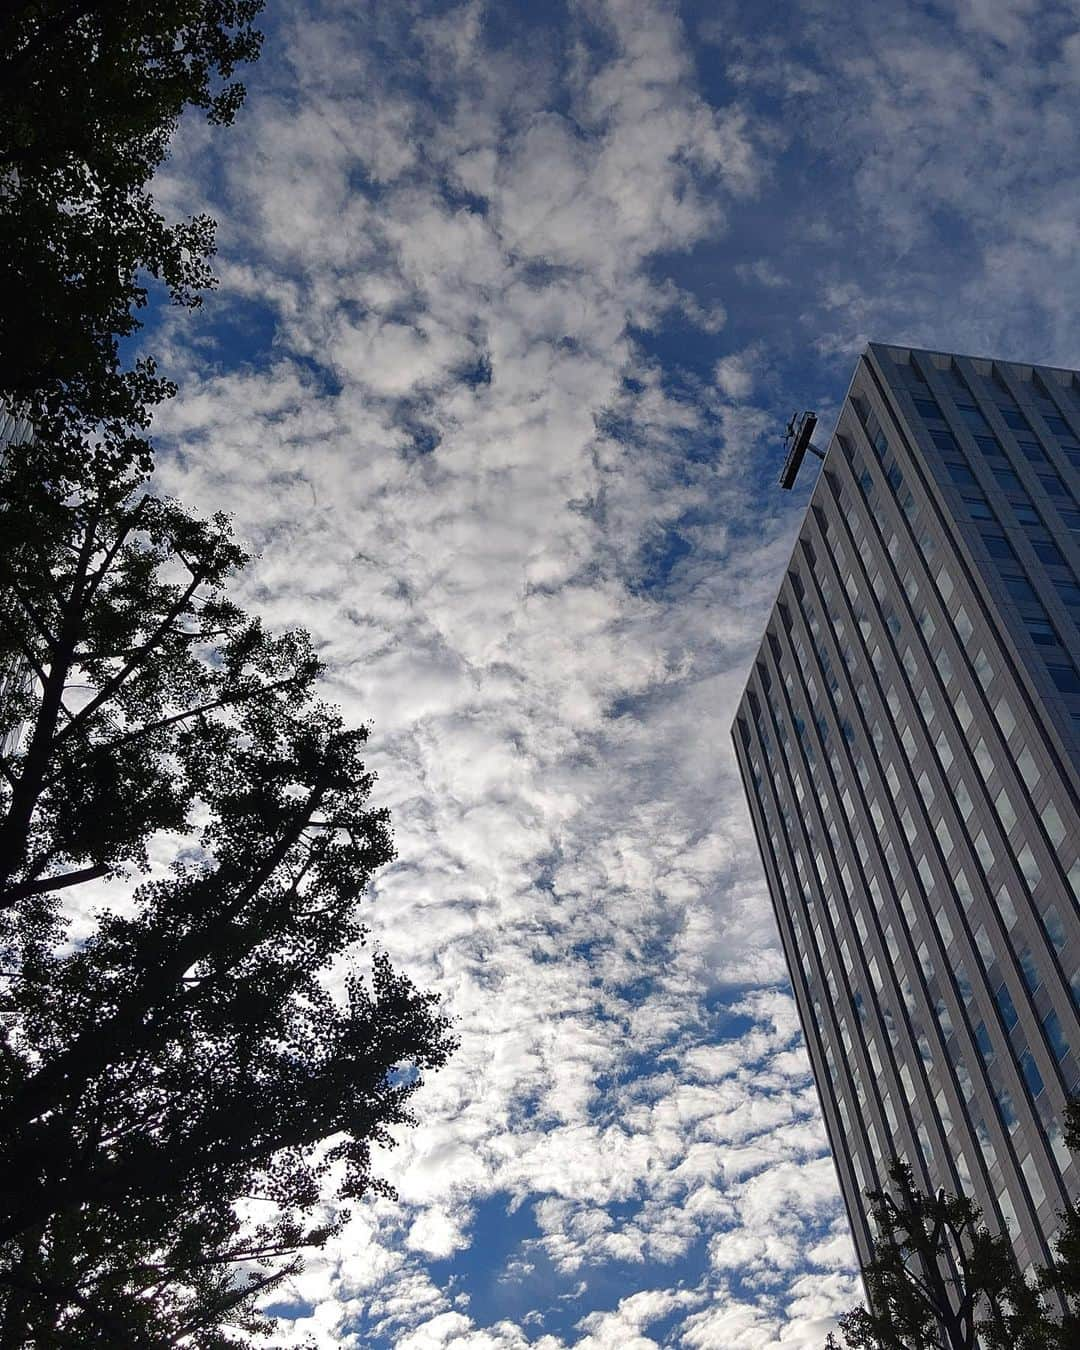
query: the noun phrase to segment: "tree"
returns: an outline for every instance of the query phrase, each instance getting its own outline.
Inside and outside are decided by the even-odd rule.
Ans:
[[[1040,1268],[1032,1285],[1019,1272],[1008,1237],[988,1231],[977,1204],[941,1190],[931,1198],[916,1187],[910,1166],[895,1159],[888,1172],[896,1194],[881,1189],[867,1192],[876,1233],[872,1258],[863,1271],[869,1307],[856,1309],[839,1318],[847,1350],[1055,1350],[1067,1350],[1080,1342],[1080,1206],[1071,1206],[1063,1215],[1053,1266]],[[1074,1102],[1069,1108],[1067,1140],[1073,1149],[1080,1147],[1080,1110]],[[1065,1307],[1064,1319],[1049,1310],[1047,1295],[1057,1293]],[[840,1350],[840,1343],[830,1334],[826,1350]]]
[[[146,409],[173,391],[147,358],[123,370],[118,345],[140,327],[136,313],[147,304],[147,277],[156,278],[173,303],[194,307],[214,281],[207,265],[214,248],[214,222],[201,215],[170,225],[156,208],[147,184],[167,154],[169,140],[186,105],[202,108],[212,123],[231,123],[244,97],[244,87],[232,78],[238,65],[257,58],[262,36],[252,27],[264,0],[11,0],[0,9],[0,364],[0,400],[30,419],[39,432],[78,438],[101,422],[127,429],[147,468],[149,447],[137,438],[147,425]]]
[[[1060,1301],[1064,1311],[1055,1345],[1063,1350],[1080,1344],[1080,1200],[1069,1206],[1060,1216],[1062,1224],[1055,1243],[1054,1258],[1051,1266],[1039,1268],[1038,1281],[1040,1290]],[[1066,1145],[1074,1155],[1080,1155],[1080,1099],[1074,1098],[1067,1103],[1063,1131]]]
[[[225,1326],[257,1325],[253,1298],[291,1269],[298,1247],[322,1243],[343,1217],[319,1210],[327,1194],[337,1205],[386,1188],[372,1173],[371,1148],[407,1122],[420,1071],[443,1064],[453,1044],[438,1006],[374,952],[364,976],[354,956],[365,936],[356,905],[373,872],[393,857],[386,812],[369,804],[373,778],[362,762],[365,729],[350,729],[316,695],[320,665],[303,633],[269,634],[224,595],[229,576],[246,561],[221,516],[205,522],[148,492],[136,472],[120,473],[108,447],[85,446],[81,459],[40,440],[10,450],[0,471],[0,659],[17,659],[26,673],[0,711],[0,894],[0,1165],[6,1182],[0,1202],[0,1350],[18,1346],[192,1345],[211,1350],[235,1343]]]

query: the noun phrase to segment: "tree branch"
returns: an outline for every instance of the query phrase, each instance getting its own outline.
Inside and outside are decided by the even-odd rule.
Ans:
[[[203,579],[203,572],[195,572],[190,584],[149,637],[114,677],[104,684],[95,697],[74,715],[68,725],[59,732],[55,739],[57,743],[75,728],[84,723],[105,703],[109,700],[160,641],[177,615],[181,613]]]
[[[67,888],[106,876],[111,870],[108,866],[98,865],[88,867],[54,877],[50,877],[34,881],[25,881],[0,892],[0,909],[8,907],[29,896]]]

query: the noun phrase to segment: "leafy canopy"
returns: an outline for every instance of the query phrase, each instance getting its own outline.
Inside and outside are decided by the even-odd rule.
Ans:
[[[852,1310],[839,1319],[847,1350],[1069,1350],[1080,1343],[1080,1206],[1072,1205],[1062,1216],[1053,1265],[1039,1269],[1031,1285],[1019,1273],[1009,1238],[989,1232],[978,1206],[968,1198],[952,1196],[942,1190],[932,1197],[917,1189],[910,1166],[895,1159],[888,1172],[894,1189],[867,1191],[876,1235],[872,1258],[863,1271],[869,1307]],[[1080,1107],[1074,1102],[1068,1107],[1066,1139],[1072,1150],[1080,1149]],[[840,1342],[830,1334],[825,1350],[840,1350]]]
[[[214,247],[214,223],[203,214],[169,224],[158,210],[148,187],[186,105],[203,109],[212,123],[231,123],[244,97],[244,86],[233,78],[239,65],[257,58],[262,38],[253,25],[264,0],[13,0],[0,8],[0,294],[0,396],[9,408],[24,411],[40,432],[83,434],[101,421],[139,432],[147,425],[147,408],[173,391],[148,359],[122,370],[118,343],[139,329],[137,313],[147,302],[146,277],[156,278],[176,305],[195,306],[214,281],[207,264]]]
[[[9,1291],[0,1327],[3,1344],[81,1345],[165,1343],[183,1327],[199,1346],[218,1347],[223,1324],[253,1319],[252,1295],[289,1273],[297,1247],[320,1244],[343,1220],[346,1202],[387,1189],[372,1172],[371,1148],[392,1143],[391,1127],[408,1124],[419,1071],[443,1064],[453,1044],[432,996],[419,992],[377,952],[361,963],[358,904],[373,872],[393,858],[387,812],[370,804],[373,777],[362,762],[366,730],[349,728],[316,694],[320,665],[304,633],[269,634],[225,596],[226,583],[245,559],[221,517],[201,521],[89,452],[80,464],[38,442],[9,449],[0,476],[0,664],[9,674],[0,710],[0,1012],[0,1167],[9,1181],[0,1200],[0,1288]]]

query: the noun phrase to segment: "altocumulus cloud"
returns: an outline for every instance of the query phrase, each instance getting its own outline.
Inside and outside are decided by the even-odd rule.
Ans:
[[[1056,308],[1032,283],[1056,265],[1067,290],[1078,274],[1061,264],[1072,216],[1049,195],[1076,134],[1051,114],[1080,80],[1080,39],[1053,20],[1053,85],[1034,98],[1036,3],[898,7],[872,44],[842,2],[747,20],[734,5],[677,8],[660,0],[591,0],[566,6],[328,3],[279,9],[239,127],[220,140],[187,126],[158,197],[181,210],[204,204],[221,222],[220,293],[199,322],[163,315],[150,337],[184,387],[158,421],[163,486],[204,509],[225,506],[259,555],[242,597],[274,623],[308,626],[330,667],[330,693],[354,720],[371,720],[380,799],[394,811],[399,858],[377,883],[368,914],[378,940],[457,1017],[461,1051],[423,1091],[420,1122],[380,1164],[401,1198],[364,1207],[275,1307],[286,1333],[322,1344],[492,1350],[683,1346],[698,1350],[817,1347],[857,1291],[849,1242],[727,738],[733,708],[790,546],[797,510],[770,493],[767,451],[795,389],[828,413],[863,334],[1014,350]],[[1005,123],[1024,125],[1050,158],[1025,170],[1046,211],[1040,241],[1019,205],[1020,157],[1010,149],[986,170],[996,210],[982,202],[974,137],[988,154]],[[971,315],[980,277],[1022,253],[1027,271]],[[1016,290],[1026,284],[1031,326],[1016,325]],[[974,132],[959,134],[998,67]],[[892,69],[907,70],[912,94],[889,91]],[[963,294],[932,284],[951,264]]]

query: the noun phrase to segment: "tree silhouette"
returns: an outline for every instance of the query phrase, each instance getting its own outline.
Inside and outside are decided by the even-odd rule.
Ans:
[[[39,441],[9,450],[0,474],[0,651],[26,671],[0,712],[0,938],[0,1166],[6,1179],[0,1204],[0,1346],[162,1344],[225,1345],[223,1324],[252,1323],[252,1295],[289,1272],[296,1248],[324,1241],[343,1216],[311,1218],[327,1195],[341,1204],[385,1188],[371,1171],[371,1147],[390,1143],[389,1127],[406,1123],[421,1070],[443,1064],[452,1042],[432,997],[419,992],[376,951],[361,964],[358,902],[373,872],[393,857],[386,812],[369,803],[373,778],[362,762],[365,729],[350,729],[316,695],[320,665],[302,632],[272,636],[225,597],[224,584],[245,559],[221,517],[201,522],[88,448],[81,463]]]
[[[1039,1268],[1032,1284],[1019,1273],[1009,1238],[989,1232],[980,1210],[972,1200],[939,1191],[932,1197],[917,1189],[910,1166],[895,1159],[888,1172],[894,1189],[867,1191],[876,1234],[872,1258],[863,1271],[869,1308],[856,1308],[839,1319],[847,1350],[1053,1350],[1069,1350],[1080,1343],[1080,1206],[1072,1205],[1063,1213],[1052,1266]],[[1068,1106],[1066,1140],[1072,1149],[1080,1148],[1080,1107],[1074,1102]],[[830,1334],[826,1350],[840,1350],[840,1342]]]
[[[65,434],[72,445],[101,422],[128,429],[130,452],[138,445],[146,469],[150,447],[138,438],[147,425],[146,409],[173,391],[148,358],[122,369],[118,343],[139,329],[137,313],[147,303],[147,279],[155,278],[175,305],[195,306],[214,281],[207,265],[214,248],[214,222],[202,214],[170,225],[156,207],[148,186],[186,106],[202,108],[212,123],[231,123],[244,97],[244,87],[232,78],[238,65],[257,58],[262,36],[252,27],[264,0],[10,0],[0,8],[0,359],[0,399],[55,441]]]

